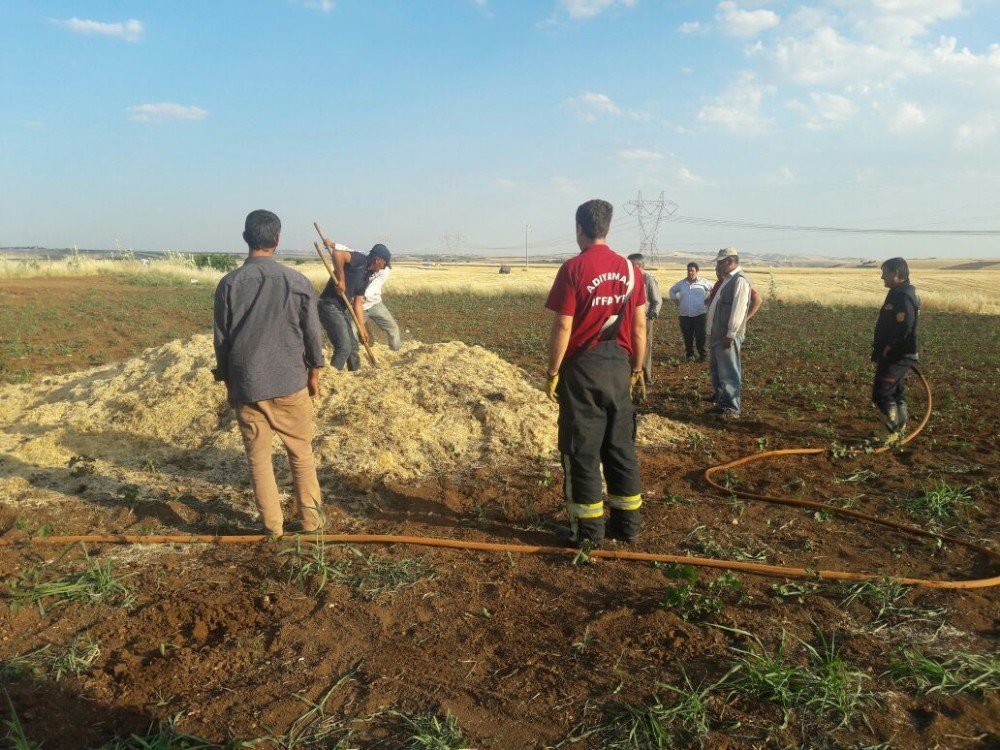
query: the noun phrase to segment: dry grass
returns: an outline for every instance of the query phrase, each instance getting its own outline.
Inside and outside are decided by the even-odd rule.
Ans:
[[[510,274],[499,274],[499,263],[433,265],[425,268],[416,264],[396,263],[386,294],[467,293],[487,295],[520,294],[545,294],[549,289],[557,269],[556,265],[513,266]],[[877,268],[769,268],[749,268],[750,279],[766,299],[775,296],[784,302],[815,302],[820,304],[877,307],[886,296]],[[915,261],[912,276],[925,309],[1000,315],[1000,264],[982,263],[987,267],[956,271],[947,266],[961,265],[959,261],[936,261]],[[72,257],[58,261],[0,259],[0,278],[113,274],[164,274],[203,283],[214,283],[222,274],[209,269],[199,269],[175,259],[155,260],[147,264],[132,260],[102,260]],[[652,270],[664,292],[686,272],[680,264],[665,266]],[[327,282],[327,271],[318,261],[295,265],[320,289]]]
[[[198,269],[191,263],[177,258],[156,259],[147,263],[134,259],[106,259],[92,258],[80,255],[51,260],[32,258],[9,258],[0,256],[0,279],[19,279],[39,277],[67,277],[128,274],[135,275],[161,274],[202,283],[215,283],[223,274],[211,269]]]

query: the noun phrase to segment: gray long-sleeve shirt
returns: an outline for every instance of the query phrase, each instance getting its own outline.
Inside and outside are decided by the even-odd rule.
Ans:
[[[658,317],[663,300],[656,278],[649,272],[644,269],[644,276],[646,288],[647,308],[646,312],[647,318],[654,318]]]
[[[281,264],[269,256],[247,257],[242,266],[223,277],[215,292],[214,317],[214,341],[217,366],[216,379],[226,381],[237,403],[248,403],[294,394],[307,386],[308,369],[324,367],[319,323],[313,287],[305,276]]]

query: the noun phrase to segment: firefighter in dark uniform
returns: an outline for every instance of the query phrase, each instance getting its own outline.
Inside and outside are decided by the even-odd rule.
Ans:
[[[891,434],[902,430],[907,422],[908,412],[904,394],[904,379],[908,371],[918,360],[917,328],[920,304],[914,286],[910,283],[907,261],[902,258],[891,258],[881,265],[881,278],[889,290],[879,314],[875,330],[871,359],[876,365],[872,391],[872,400],[884,416],[884,421]]]
[[[631,397],[632,388],[645,391],[642,372],[646,333],[646,299],[643,272],[607,246],[606,239],[614,208],[604,200],[590,200],[577,208],[576,233],[580,254],[561,265],[545,305],[554,315],[548,348],[547,395],[559,404],[558,438],[564,474],[564,494],[570,519],[569,540],[579,546],[600,544],[607,536],[629,543],[637,542],[641,526],[641,487],[635,443],[635,414]],[[601,468],[607,487],[610,518],[605,529]]]

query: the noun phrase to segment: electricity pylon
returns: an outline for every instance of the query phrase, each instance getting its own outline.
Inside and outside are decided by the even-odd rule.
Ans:
[[[678,204],[665,198],[663,190],[657,200],[644,199],[640,189],[637,199],[626,203],[627,214],[637,216],[640,232],[640,245],[638,251],[643,254],[648,262],[655,264],[659,259],[658,235],[661,225],[665,218],[674,214],[678,208]]]

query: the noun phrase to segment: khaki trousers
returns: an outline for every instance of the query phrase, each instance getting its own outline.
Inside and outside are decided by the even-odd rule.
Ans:
[[[235,410],[250,468],[255,500],[268,534],[279,536],[283,533],[283,516],[272,461],[272,440],[275,432],[284,444],[290,464],[295,494],[295,512],[302,521],[303,531],[314,531],[322,527],[321,496],[311,444],[313,437],[313,406],[307,390],[303,389],[297,393],[247,404],[238,404]]]

